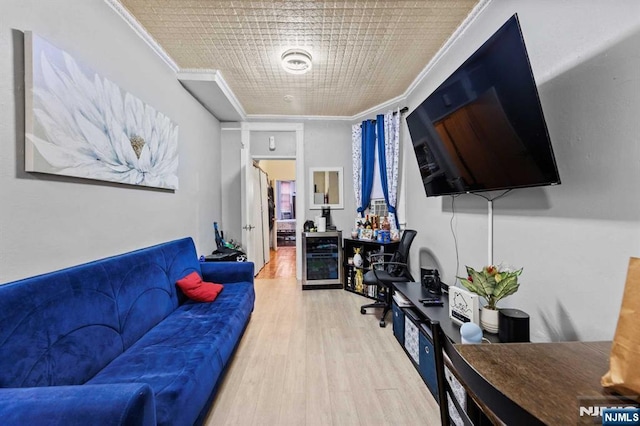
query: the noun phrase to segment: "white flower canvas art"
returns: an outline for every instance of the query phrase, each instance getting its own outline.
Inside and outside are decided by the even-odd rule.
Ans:
[[[63,50],[59,49],[32,32],[25,32],[25,171],[47,173],[135,185],[171,189],[178,189],[178,127],[168,117],[79,62]]]

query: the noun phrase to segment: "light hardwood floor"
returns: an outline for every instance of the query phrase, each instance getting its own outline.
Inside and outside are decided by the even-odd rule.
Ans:
[[[296,246],[284,246],[279,248],[276,252],[273,248],[270,252],[270,260],[259,273],[256,278],[262,279],[263,278],[277,278],[294,277],[296,274]]]
[[[256,305],[249,324],[206,421],[206,425],[439,425],[438,406],[405,353],[393,336],[391,323],[385,329],[378,326],[378,314],[360,315],[359,306],[369,300],[343,290],[303,290],[294,278],[256,279]]]

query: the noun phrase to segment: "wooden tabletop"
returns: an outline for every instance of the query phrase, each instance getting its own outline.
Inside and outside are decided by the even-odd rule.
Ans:
[[[512,400],[545,423],[551,425],[562,425],[577,424],[580,420],[579,410],[581,398],[586,400],[612,396],[601,387],[600,378],[608,371],[611,342],[561,342],[559,343],[527,343],[455,345],[460,354],[486,379]]]

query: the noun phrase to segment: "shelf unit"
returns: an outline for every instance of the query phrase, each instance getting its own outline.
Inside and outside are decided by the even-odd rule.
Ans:
[[[302,286],[303,290],[311,289],[330,288],[342,289],[342,266],[343,262],[342,241],[342,235],[341,231],[333,231],[329,232],[302,232],[302,254],[303,258],[302,267]]]
[[[356,285],[356,268],[353,264],[354,249],[360,247],[362,249],[360,253],[363,259],[363,274],[371,268],[371,263],[370,256],[375,253],[394,254],[398,247],[399,241],[384,243],[373,240],[367,240],[344,238],[344,264],[343,262],[344,289],[346,290],[374,300],[379,300],[383,296],[378,294],[378,289],[376,285],[366,286],[365,284],[360,292]],[[390,256],[385,256],[388,261]]]

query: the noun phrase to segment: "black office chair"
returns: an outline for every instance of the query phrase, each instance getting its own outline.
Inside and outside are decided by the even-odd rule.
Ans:
[[[412,282],[414,280],[410,273],[408,266],[409,252],[411,245],[417,233],[415,230],[405,230],[395,253],[383,253],[371,255],[371,269],[364,274],[363,281],[365,285],[378,285],[379,302],[363,305],[360,310],[361,314],[365,314],[367,308],[383,308],[383,313],[380,322],[380,327],[386,327],[385,317],[391,308],[392,296],[392,282]],[[384,257],[389,257],[389,260],[385,260]]]
[[[473,368],[466,361],[455,348],[452,341],[445,335],[438,321],[431,321],[430,326],[432,334],[435,357],[435,365],[438,389],[441,421],[443,426],[462,424],[468,426],[490,424],[523,425],[540,425],[544,424],[497,389]],[[462,386],[464,396],[460,399],[456,397],[451,384],[447,378],[446,369]]]

